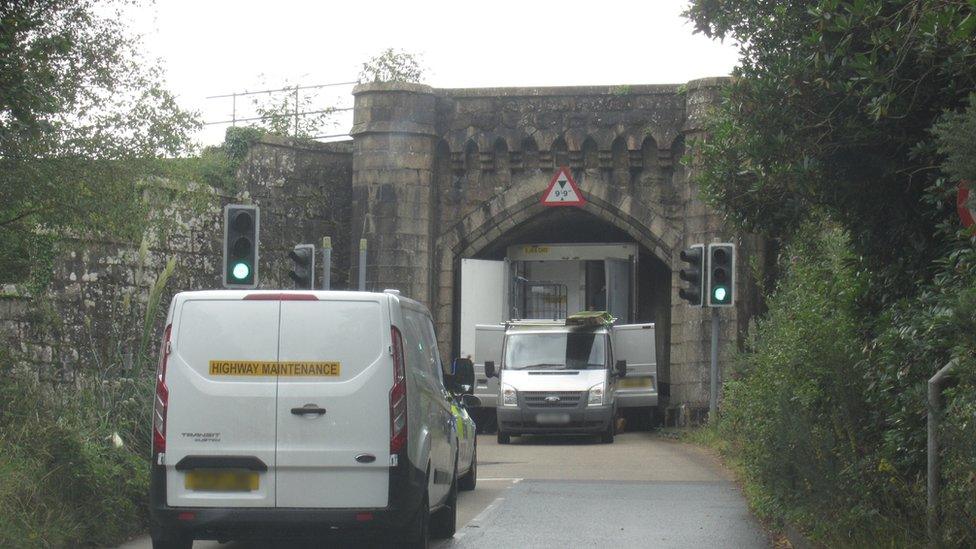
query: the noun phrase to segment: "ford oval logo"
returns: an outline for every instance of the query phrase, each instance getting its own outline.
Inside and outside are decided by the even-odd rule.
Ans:
[[[546,403],[554,404],[560,402],[561,400],[559,396],[553,395],[549,395],[544,399]]]

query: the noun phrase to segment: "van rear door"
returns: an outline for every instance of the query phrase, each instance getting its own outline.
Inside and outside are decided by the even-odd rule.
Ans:
[[[320,295],[317,301],[281,301],[280,343],[277,418],[277,507],[356,508],[378,508],[387,506],[389,488],[390,442],[389,394],[393,384],[393,366],[390,351],[390,321],[388,300],[368,295],[336,298]]]
[[[618,395],[631,393],[636,394],[657,394],[657,381],[655,327],[653,323],[644,324],[616,325],[612,328],[615,360],[627,360],[627,375],[622,379],[618,381],[617,390]]]
[[[274,375],[261,375],[257,368],[277,363],[279,302],[242,300],[240,294],[222,298],[212,295],[189,297],[174,311],[174,327],[166,377],[169,394],[165,462],[168,505],[183,507],[273,507],[275,503],[275,426],[276,379]],[[255,483],[241,488],[241,480]]]

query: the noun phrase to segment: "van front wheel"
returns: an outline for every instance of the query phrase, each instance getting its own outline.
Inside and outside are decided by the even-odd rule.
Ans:
[[[498,444],[509,444],[511,440],[511,435],[502,431],[500,426],[497,431],[497,440]]]

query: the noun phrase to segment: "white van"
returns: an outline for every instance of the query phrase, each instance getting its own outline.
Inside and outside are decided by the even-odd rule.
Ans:
[[[450,398],[445,388],[433,324],[426,307],[393,291],[381,293],[297,291],[203,291],[177,293],[170,306],[160,353],[153,421],[153,460],[151,472],[151,532],[154,549],[192,546],[192,540],[313,538],[338,534],[392,539],[408,546],[426,547],[428,537],[451,537],[455,529],[458,476],[458,444]]]
[[[599,434],[604,443],[613,443],[615,436],[615,419],[617,408],[616,390],[619,379],[628,374],[625,361],[614,361],[609,325],[587,326],[572,325],[565,321],[534,321],[507,322],[504,338],[500,368],[496,370],[495,361],[487,361],[484,366],[488,378],[499,376],[499,394],[497,400],[497,436],[499,444],[509,444],[511,436],[527,434]]]

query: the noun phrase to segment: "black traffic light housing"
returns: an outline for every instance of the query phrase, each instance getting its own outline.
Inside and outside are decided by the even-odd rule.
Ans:
[[[708,245],[708,262],[707,305],[713,307],[733,307],[735,298],[735,243],[713,243]]]
[[[294,281],[296,289],[314,289],[315,271],[315,247],[311,244],[298,244],[288,254],[294,265],[287,275]]]
[[[683,262],[688,263],[688,267],[684,268],[679,271],[679,278],[689,283],[687,286],[679,290],[679,296],[693,306],[701,307],[703,304],[703,291],[705,270],[704,261],[704,244],[695,244],[680,252],[680,257]]]
[[[222,278],[222,285],[227,288],[254,288],[258,285],[259,233],[259,224],[260,214],[259,207],[255,205],[230,204],[224,207],[223,271]]]

